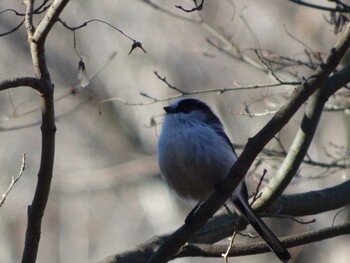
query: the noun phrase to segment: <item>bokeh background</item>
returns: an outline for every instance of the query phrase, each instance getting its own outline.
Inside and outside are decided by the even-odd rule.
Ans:
[[[69,95],[73,87],[78,87],[77,73],[79,58],[74,49],[74,34],[57,23],[47,39],[46,54],[52,79],[55,85],[57,132],[55,168],[51,194],[44,218],[37,262],[96,262],[111,254],[129,249],[154,236],[172,231],[181,225],[189,209],[180,203],[161,180],[156,157],[156,145],[163,115],[162,107],[170,102],[162,102],[139,106],[129,106],[117,101],[102,104],[99,115],[98,104],[101,100],[118,97],[128,102],[151,102],[139,92],[161,99],[177,94],[156,77],[153,72],[157,72],[178,88],[185,91],[207,90],[215,88],[232,88],[236,85],[266,84],[274,81],[269,75],[244,62],[233,59],[208,43],[208,39],[221,43],[213,34],[214,30],[233,42],[248,56],[259,63],[252,49],[263,49],[294,58],[303,56],[306,48],[326,54],[339,37],[327,23],[328,13],[277,0],[225,1],[206,0],[200,18],[197,13],[187,14],[174,7],[176,3],[191,8],[193,1],[152,1],[173,14],[158,10],[140,0],[105,0],[93,1],[75,0],[68,4],[61,17],[69,26],[76,26],[94,18],[106,21],[141,42],[147,53],[138,48],[128,55],[132,42],[117,31],[102,23],[94,22],[76,31],[76,49],[84,60],[90,81],[89,85],[74,95]],[[24,87],[0,92],[0,193],[5,192],[12,179],[20,170],[22,154],[27,153],[26,170],[0,210],[0,262],[20,262],[27,220],[26,210],[32,199],[36,183],[36,175],[39,168],[41,143],[39,97],[35,91]],[[263,89],[227,92],[221,95],[209,93],[194,96],[207,102],[221,118],[232,141],[244,145],[272,116],[268,114],[251,118],[243,113],[247,104],[253,113],[276,110],[284,101],[293,87],[277,87]],[[328,161],[340,151],[336,145],[349,147],[349,116],[341,112],[324,114],[309,154],[316,161]],[[9,79],[19,76],[32,76],[33,72],[24,25],[18,31],[0,38],[0,80]],[[340,237],[291,250],[294,262],[347,262],[349,238]],[[320,171],[307,167],[302,169],[287,192],[301,192],[320,189],[348,179],[349,170],[321,176]],[[331,225],[335,211],[303,219],[317,218],[316,224],[302,225],[283,220],[273,220],[274,231],[282,236]],[[302,109],[278,136],[288,151],[300,123]],[[263,168],[269,169],[268,176],[273,176],[279,161],[266,161],[248,179],[250,191],[254,191]],[[8,12],[0,15],[0,33],[11,30],[22,18]],[[269,254],[231,259],[236,262],[278,262],[270,252]],[[24,13],[25,7],[20,1],[1,0],[0,10],[11,8]],[[174,262],[222,262],[222,259],[181,259]],[[300,76],[308,76],[311,71],[305,67],[291,67]],[[203,19],[205,24],[191,22],[186,19],[196,20]],[[281,75],[285,80],[296,80],[287,74]],[[345,212],[336,218],[340,221],[347,216]],[[308,176],[318,176],[311,181]],[[305,43],[296,40],[290,34]]]

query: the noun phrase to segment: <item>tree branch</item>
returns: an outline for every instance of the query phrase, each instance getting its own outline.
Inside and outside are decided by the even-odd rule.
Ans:
[[[0,83],[0,91],[13,88],[25,86],[30,87],[36,90],[41,93],[45,92],[44,91],[43,86],[41,81],[35,78],[29,77],[18,77],[20,78],[15,78],[11,80],[5,80],[1,82]]]
[[[291,236],[279,239],[285,246],[289,248],[336,237],[342,235],[350,234],[350,223],[349,221],[342,224],[338,225]],[[128,262],[141,263],[145,262],[149,256],[155,252],[165,239],[165,237],[155,237],[145,243],[134,249],[118,255],[112,255],[101,261],[98,263],[124,263]],[[171,259],[185,257],[221,257],[227,251],[227,245],[190,244],[187,244],[181,248],[181,250]],[[256,242],[249,244],[235,244],[231,249],[228,254],[229,257],[252,255],[269,252],[270,250],[266,243],[267,242]]]
[[[69,0],[55,0],[51,5],[44,17],[36,29],[34,27],[32,23],[33,9],[33,0],[27,1],[26,23],[28,39],[32,58],[33,65],[37,79],[41,82],[41,100],[42,122],[41,130],[42,132],[42,139],[41,160],[38,175],[38,179],[34,196],[32,203],[28,208],[28,220],[24,250],[22,256],[22,263],[35,263],[37,255],[41,232],[41,223],[49,196],[53,169],[55,150],[55,136],[56,130],[54,108],[54,87],[50,77],[46,62],[44,45],[47,36],[65,6]]]
[[[283,245],[289,248],[323,240],[336,237],[342,235],[350,234],[350,221],[348,221],[343,224],[338,225],[304,233],[291,236],[280,239]],[[219,245],[197,244],[188,244],[183,246],[179,252],[173,258],[188,257],[216,257],[220,258],[225,253],[227,249],[227,245]],[[263,242],[256,242],[249,244],[235,244],[231,249],[227,255],[231,257],[236,256],[240,256],[253,255],[257,254],[271,252],[266,242],[262,241]],[[121,262],[119,261],[112,261],[109,263],[116,262]]]
[[[335,186],[326,188],[318,191],[311,191],[304,193],[295,194],[289,195],[284,195],[278,198],[274,204],[267,211],[279,211],[280,214],[285,214],[293,216],[302,216],[313,215],[322,213],[343,207],[350,203],[350,180],[349,180]]]
[[[329,211],[341,208],[350,203],[350,181],[347,181],[338,185],[317,191],[312,191],[290,195],[282,195],[264,212],[268,213],[268,216],[275,215],[287,215],[290,217],[299,217],[318,214]],[[229,216],[223,208],[222,210],[209,220],[197,234],[189,240],[192,242],[197,243],[205,243],[210,244],[215,243],[231,235],[234,230],[243,230],[246,226],[246,221],[242,220],[238,221],[238,215],[236,220]],[[261,216],[267,215],[265,213],[261,214]]]
[[[273,205],[267,211],[277,211],[281,214],[287,214],[293,216],[299,216],[312,215],[340,208],[347,205],[350,199],[350,180],[336,186],[317,191],[313,191],[299,194],[289,195],[279,197]],[[237,225],[237,221],[232,221],[232,216],[228,216],[226,212],[214,217],[205,225],[203,229],[190,240],[191,243],[201,243],[200,248],[212,248],[212,245],[203,245],[215,243],[231,235]],[[110,256],[100,262],[101,263],[146,262],[157,250],[162,243],[164,243],[171,234],[166,234],[161,236],[156,236],[131,250]],[[309,243],[341,235],[346,234],[345,229],[349,230],[349,221],[346,224],[305,233],[281,239],[287,247],[291,247]],[[230,251],[230,256],[247,255],[268,252],[265,242],[259,242],[252,244],[235,244],[234,249]],[[189,247],[185,246],[185,251],[181,251],[174,257],[185,257],[183,253],[192,253],[191,256],[203,256],[200,249],[190,252],[186,252],[186,248],[192,250],[192,245]],[[227,246],[222,246],[219,251],[226,250]]]
[[[323,86],[312,95],[308,104],[307,105],[301,125],[286,157],[276,174],[263,189],[261,197],[254,203],[254,208],[261,211],[272,204],[277,197],[281,195],[294,177],[298,170],[306,155],[317,128],[320,119],[323,112],[323,109],[326,102],[331,95],[345,85],[350,81],[350,64],[335,74],[328,79]]]
[[[35,30],[35,28],[33,24],[33,10],[34,0],[27,0],[26,3],[27,7],[26,5],[25,22],[25,23],[27,31],[27,36],[30,38],[28,39],[32,38],[33,34]]]

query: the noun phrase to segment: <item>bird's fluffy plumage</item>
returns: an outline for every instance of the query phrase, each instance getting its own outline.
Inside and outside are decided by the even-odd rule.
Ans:
[[[163,178],[169,185],[181,198],[198,202],[204,202],[213,192],[215,186],[219,184],[237,159],[227,136],[219,134],[216,130],[223,130],[222,124],[206,104],[194,99],[179,100],[164,109],[168,112],[164,122],[158,145],[158,154],[161,173]]]
[[[221,123],[217,116],[213,113],[208,105],[196,99],[189,98],[177,100],[169,106],[164,108],[167,113],[163,125],[158,144],[158,156],[161,174],[164,179],[175,193],[183,199],[199,202],[203,202],[213,193],[216,186],[219,186],[237,159],[237,156],[228,137],[227,136]],[[231,198],[235,208],[255,229],[279,258],[283,262],[288,262],[290,256],[288,252],[277,238],[261,219],[258,217],[248,203],[246,193],[246,187],[244,181],[234,191]]]

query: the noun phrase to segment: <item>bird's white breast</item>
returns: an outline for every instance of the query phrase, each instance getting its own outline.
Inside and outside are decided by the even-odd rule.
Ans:
[[[179,114],[169,114],[165,119],[158,145],[158,157],[162,176],[172,189],[182,198],[198,201],[204,201],[213,193],[215,186],[220,184],[221,180],[225,177],[237,158],[228,142],[213,129],[209,125],[199,121],[195,118],[189,119],[187,115]]]

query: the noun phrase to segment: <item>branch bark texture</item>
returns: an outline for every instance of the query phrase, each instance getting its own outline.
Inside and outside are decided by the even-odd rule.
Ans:
[[[34,0],[29,0],[25,2],[27,6],[25,18],[28,39],[31,52],[33,65],[36,77],[36,81],[32,78],[24,78],[13,81],[12,85],[26,85],[26,81],[30,81],[29,85],[40,92],[41,98],[42,126],[41,124],[42,137],[41,158],[37,184],[33,200],[30,206],[28,206],[28,220],[24,250],[22,256],[22,263],[34,263],[37,257],[41,231],[41,226],[42,220],[50,192],[51,181],[53,174],[53,169],[55,150],[55,134],[56,130],[54,108],[54,86],[51,80],[45,57],[45,41],[48,34],[52,28],[63,9],[69,1],[67,0],[55,0],[51,5],[46,14],[36,29],[33,23],[33,10]]]

